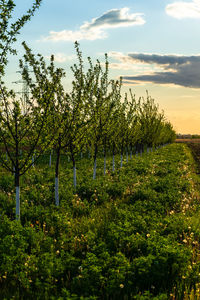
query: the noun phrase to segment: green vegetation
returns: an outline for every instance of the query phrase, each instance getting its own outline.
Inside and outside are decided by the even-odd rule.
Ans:
[[[65,76],[65,71],[61,68],[55,68],[53,54],[48,65],[41,54],[34,55],[24,40],[23,44],[25,55],[19,61],[22,77],[25,82],[30,93],[26,93],[25,97],[18,99],[14,91],[8,89],[3,81],[6,66],[8,62],[8,54],[16,54],[16,49],[12,46],[25,23],[29,21],[41,4],[42,0],[34,0],[32,6],[23,16],[12,23],[15,4],[13,0],[0,0],[0,14],[1,18],[0,25],[0,150],[0,162],[4,169],[14,175],[16,198],[16,219],[20,221],[20,195],[21,179],[43,154],[55,150],[56,154],[55,177],[55,200],[56,206],[60,206],[59,189],[59,170],[61,153],[69,152],[73,165],[73,185],[75,190],[77,185],[76,170],[76,155],[82,151],[90,150],[93,158],[93,179],[96,179],[98,153],[103,147],[104,155],[104,176],[106,172],[106,164],[107,152],[112,150],[113,158],[113,172],[115,168],[115,155],[121,152],[121,168],[123,163],[123,156],[126,152],[128,162],[128,154],[133,152],[135,148],[141,153],[146,149],[172,142],[175,138],[175,132],[171,124],[164,118],[164,112],[160,113],[158,107],[148,93],[145,100],[142,96],[137,100],[130,90],[130,100],[127,94],[121,95],[122,78],[118,80],[109,79],[108,75],[109,67],[107,56],[105,53],[105,67],[98,59],[94,65],[89,56],[87,62],[89,66],[85,72],[82,56],[78,42],[74,42],[77,55],[77,63],[70,67],[73,73],[72,88],[71,92],[66,92],[61,81]],[[32,75],[28,71],[28,67],[32,69]]]
[[[82,54],[79,49],[79,44],[75,43],[78,64],[74,64],[72,68],[74,78],[71,92],[66,92],[62,84],[62,79],[65,75],[64,69],[55,68],[53,55],[49,66],[40,54],[34,55],[27,45],[23,43],[25,51],[24,60],[20,60],[20,65],[23,77],[30,89],[31,97],[26,102],[26,107],[24,111],[21,99],[18,99],[13,91],[8,91],[5,86],[1,91],[0,128],[0,162],[6,170],[14,174],[16,194],[16,219],[20,219],[20,182],[22,177],[42,154],[50,152],[54,149],[56,154],[55,179],[55,203],[59,207],[59,174],[60,156],[62,152],[68,152],[73,163],[73,184],[76,189],[76,157],[78,152],[90,150],[93,160],[93,179],[96,179],[97,165],[97,155],[103,148],[104,154],[104,174],[106,170],[106,155],[112,148],[113,162],[113,171],[115,155],[121,153],[121,168],[123,161],[125,153],[128,161],[128,154],[136,150],[141,153],[147,148],[148,150],[161,145],[172,142],[175,138],[175,132],[171,124],[166,120],[163,112],[159,112],[159,108],[152,97],[147,94],[146,99],[141,96],[138,100],[130,91],[130,100],[127,94],[121,96],[121,81],[108,79],[108,63],[106,55],[105,68],[103,68],[98,60],[94,66],[88,57],[89,68],[85,73],[82,58]],[[27,64],[33,69],[33,75],[29,74],[27,70]]]
[[[120,157],[116,156],[116,172],[112,172],[112,161],[108,158],[106,175],[103,175],[103,158],[99,157],[98,180],[92,180],[93,164],[84,154],[82,159],[77,159],[77,189],[74,195],[73,184],[72,164],[65,155],[61,155],[60,174],[60,207],[54,206],[54,171],[48,164],[49,157],[43,157],[24,176],[21,185],[21,223],[15,220],[15,198],[13,184],[13,175],[2,173],[0,177],[0,279],[1,299],[66,299],[171,299],[193,299],[186,295],[199,295],[200,269],[200,254],[199,197],[196,185],[200,184],[199,178],[192,173],[194,165],[188,148],[181,144],[172,144],[151,153],[144,153],[142,157],[135,156],[120,168]],[[53,156],[53,166],[57,157]]]
[[[63,300],[94,299],[196,299],[200,292],[200,255],[199,196],[198,191],[200,179],[192,173],[194,165],[189,150],[183,145],[168,145],[161,148],[161,145],[173,142],[175,134],[172,126],[159,111],[158,106],[150,96],[136,100],[131,91],[129,96],[121,94],[122,79],[113,80],[108,77],[109,63],[105,54],[105,67],[97,60],[95,64],[88,58],[89,69],[85,71],[79,44],[75,43],[77,62],[71,69],[73,73],[72,91],[66,92],[61,82],[65,74],[63,69],[55,67],[53,54],[48,65],[41,54],[34,55],[25,42],[23,44],[25,52],[24,58],[20,60],[22,76],[30,90],[31,97],[24,102],[16,97],[14,91],[8,90],[3,80],[8,59],[8,54],[17,54],[13,44],[26,22],[30,20],[43,1],[35,0],[30,10],[16,21],[12,21],[15,4],[13,0],[0,0],[0,171],[0,299],[58,299]],[[28,72],[27,65],[33,72],[31,76]]]

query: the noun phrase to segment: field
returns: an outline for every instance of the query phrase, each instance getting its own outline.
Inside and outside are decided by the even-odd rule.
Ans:
[[[188,137],[188,139],[184,138],[185,139],[176,139],[175,142],[179,143],[177,142],[184,143],[192,143],[192,144],[196,143],[200,143],[200,139],[198,138],[189,139]]]
[[[7,174],[3,170],[0,176],[0,262],[0,281],[1,299],[140,299],[199,299],[200,295],[200,245],[199,192],[200,178],[195,173],[195,165],[189,149],[185,144],[172,144],[149,153],[144,153],[142,157],[136,156],[124,163],[121,169],[117,163],[115,173],[111,173],[111,158],[108,162],[108,172],[103,176],[103,158],[98,158],[97,179],[92,180],[92,162],[85,156],[77,162],[77,191],[73,190],[73,172],[71,163],[64,154],[61,158],[60,185],[60,207],[54,206],[54,160],[52,168],[48,166],[48,156],[44,157],[21,179],[21,223],[15,220],[15,199],[13,175]]]

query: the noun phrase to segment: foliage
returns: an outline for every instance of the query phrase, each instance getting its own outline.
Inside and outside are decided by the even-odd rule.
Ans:
[[[73,194],[71,183],[73,179],[70,170],[72,165],[68,161],[66,156],[62,156],[60,170],[61,207],[52,206],[54,171],[48,167],[48,161],[41,157],[33,168],[26,173],[22,181],[22,187],[21,223],[14,221],[14,192],[12,186],[12,177],[8,173],[0,182],[0,211],[1,215],[0,242],[0,282],[1,294],[3,298],[30,299],[108,299],[169,299],[170,294],[179,299],[183,294],[197,288],[199,280],[199,244],[200,234],[198,222],[199,207],[195,195],[194,182],[191,178],[192,161],[187,149],[183,145],[173,144],[139,157],[135,156],[119,170],[114,173],[110,171],[113,163],[108,158],[108,169],[106,175],[98,174],[98,180],[92,180],[92,163],[87,158],[77,159],[78,183],[77,193]],[[99,162],[103,170],[103,158],[99,157]],[[55,156],[52,163],[55,164]]]

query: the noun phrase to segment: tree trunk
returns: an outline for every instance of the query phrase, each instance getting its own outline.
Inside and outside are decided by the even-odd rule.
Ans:
[[[32,165],[34,168],[34,154],[32,157]]]
[[[57,152],[56,164],[55,173],[55,202],[56,206],[59,206],[59,171],[60,155],[60,147],[58,147]]]
[[[49,162],[49,167],[51,167],[52,160],[51,153],[50,151]]]
[[[112,167],[112,171],[115,172],[115,154],[113,154]]]
[[[16,197],[16,220],[20,220],[20,192],[19,177],[19,172],[18,168],[16,168],[15,173],[15,181]]]
[[[113,149],[112,154],[113,154],[112,165],[112,171],[115,172],[115,145],[113,145]]]
[[[132,159],[132,147],[131,145],[130,154],[130,159]]]
[[[120,169],[121,167],[122,169],[123,163],[123,155],[121,154]]]
[[[93,175],[93,179],[96,179],[96,164],[97,152],[98,148],[97,147],[97,143],[95,146],[94,158],[94,162]]]
[[[140,146],[140,156],[142,156],[143,150],[143,146],[141,144]]]
[[[121,151],[121,157],[120,168],[122,168],[123,164],[123,146],[122,144]]]
[[[126,151],[126,161],[128,164],[128,148]]]
[[[104,148],[104,176],[106,173],[106,150]]]
[[[76,167],[74,154],[72,154],[73,169],[73,184],[76,191],[77,182],[76,179]]]

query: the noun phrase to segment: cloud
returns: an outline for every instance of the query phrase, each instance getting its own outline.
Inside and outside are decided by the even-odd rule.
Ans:
[[[113,9],[106,12],[101,16],[96,18],[93,18],[91,22],[86,22],[81,26],[80,26],[79,30],[74,31],[70,30],[63,30],[58,32],[54,31],[50,31],[49,36],[43,38],[43,41],[71,41],[90,40],[103,39],[107,37],[107,33],[105,32],[107,29],[133,26],[142,25],[146,22],[143,17],[143,14],[139,13],[129,13],[129,8],[126,7],[121,9]]]
[[[124,53],[119,59],[120,55],[118,53],[118,61],[120,59],[129,61],[130,64],[140,64],[149,65],[149,70],[152,71],[146,73],[144,69],[143,74],[129,75],[123,76],[124,83],[134,84],[138,83],[149,82],[159,84],[171,84],[179,86],[194,88],[200,88],[200,55],[187,56],[179,55],[167,55],[151,54],[133,53],[129,53],[125,58]],[[159,71],[155,69],[155,68],[159,68]]]
[[[192,0],[194,1],[187,2],[183,1],[179,2],[175,2],[166,6],[166,13],[171,16],[178,19],[191,18],[200,18],[200,0]]]
[[[134,61],[137,63],[133,63],[134,60],[133,59],[131,56],[131,54],[127,55],[124,54],[120,52],[116,52],[112,51],[114,52],[108,52],[108,58],[111,58],[120,62],[115,62],[109,63],[109,67],[110,69],[129,70],[134,70],[137,74],[140,73],[144,73],[144,71],[148,72],[148,74],[153,72],[162,70],[162,68],[157,65],[151,65],[148,63],[146,63],[141,60]]]
[[[71,61],[75,59],[76,57],[76,55],[67,55],[63,53],[58,53],[54,54],[54,61],[59,63],[63,63],[67,61]],[[45,56],[46,59],[50,59],[51,56]]]

